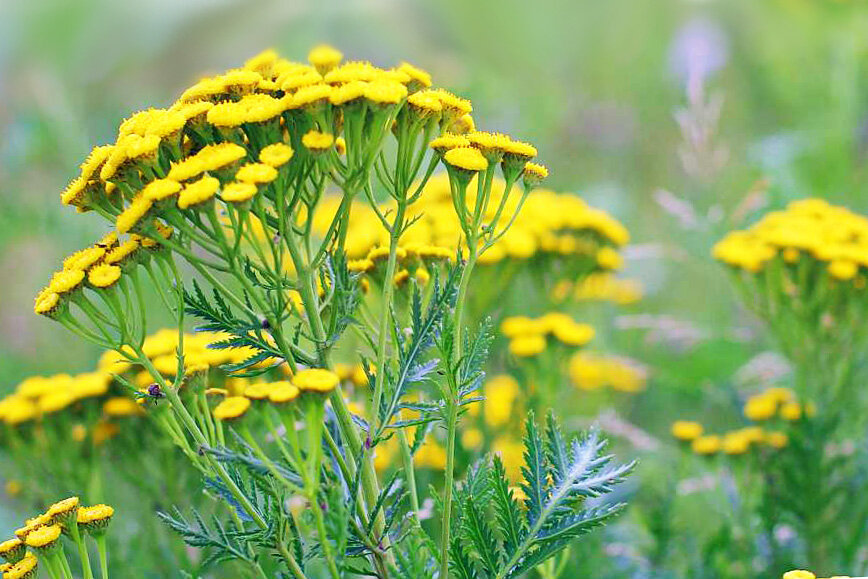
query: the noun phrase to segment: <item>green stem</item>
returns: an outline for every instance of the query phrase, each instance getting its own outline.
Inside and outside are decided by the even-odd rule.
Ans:
[[[101,578],[104,579],[108,579],[109,575],[108,575],[107,552],[105,536],[101,535],[94,538],[98,549],[100,562]]]
[[[73,540],[77,545],[81,562],[84,579],[93,579],[93,575],[86,545],[75,521],[69,525],[70,534]]]

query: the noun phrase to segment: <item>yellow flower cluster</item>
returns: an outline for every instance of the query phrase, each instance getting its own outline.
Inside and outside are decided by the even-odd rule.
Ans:
[[[729,455],[739,455],[747,453],[752,447],[762,445],[775,449],[780,449],[786,446],[789,440],[785,433],[777,431],[767,431],[757,426],[751,426],[727,432],[721,435],[711,434],[705,434],[704,428],[700,423],[693,421],[679,420],[672,424],[671,433],[674,438],[683,444],[687,445],[696,454],[706,456],[714,455],[720,452]]]
[[[743,410],[745,417],[753,421],[765,421],[778,417],[788,421],[795,421],[801,419],[803,415],[812,416],[816,413],[816,407],[811,403],[802,404],[796,401],[794,392],[788,388],[772,387],[760,393],[751,396],[746,400]]]
[[[123,272],[147,262],[154,253],[160,250],[158,242],[153,239],[133,233],[123,240],[117,232],[111,232],[92,245],[70,255],[64,259],[61,270],[54,273],[48,285],[36,295],[34,307],[35,313],[55,318],[64,311],[68,301],[87,289],[97,292],[111,289],[124,279]],[[153,233],[164,241],[172,237],[173,229],[163,224],[158,224]]]
[[[615,390],[628,393],[634,393],[643,390],[647,384],[648,373],[647,369],[636,361],[618,356],[581,352],[577,352],[570,358],[568,370],[570,378],[574,386],[581,390],[595,390],[608,386]]]
[[[791,267],[799,266],[803,262],[820,264],[830,278],[839,281],[851,281],[856,288],[865,288],[865,270],[868,266],[868,219],[842,207],[834,206],[821,199],[808,199],[791,203],[785,210],[769,213],[749,229],[730,233],[713,248],[715,258],[731,266],[753,273],[762,271],[777,261]]]
[[[532,318],[525,316],[514,316],[505,318],[500,325],[501,333],[510,340],[509,347],[510,353],[519,358],[536,356],[546,350],[547,343],[546,337],[550,336],[560,343],[570,347],[584,346],[594,337],[595,331],[590,325],[576,322],[568,315],[558,312],[550,312],[538,318]]]
[[[341,379],[337,374],[329,370],[318,368],[307,368],[299,371],[293,375],[289,381],[263,382],[251,384],[246,387],[241,395],[227,397],[214,408],[213,415],[220,421],[232,421],[242,418],[252,406],[253,401],[267,401],[273,404],[285,404],[293,401],[303,394],[328,394],[336,388]]]
[[[71,497],[51,505],[45,512],[27,520],[24,526],[15,531],[15,537],[0,543],[0,556],[7,562],[0,566],[3,579],[16,579],[35,578],[38,560],[36,555],[27,551],[27,547],[31,549],[40,557],[52,555],[62,533],[77,538],[82,531],[95,536],[104,533],[114,513],[113,508],[104,504],[91,507],[82,507],[78,497]]]
[[[19,425],[54,413],[79,403],[92,399],[107,402],[112,378],[110,374],[100,371],[96,371],[77,375],[61,374],[46,377],[38,376],[30,377],[18,384],[13,393],[0,400],[0,421],[10,425]]]
[[[623,306],[635,304],[643,298],[643,288],[641,283],[636,280],[619,278],[608,272],[595,272],[575,283],[565,280],[557,283],[552,291],[552,298],[557,302],[562,302],[571,299],[578,301],[607,301]]]
[[[494,264],[509,260],[524,262],[531,259],[558,256],[566,259],[587,258],[594,269],[608,270],[620,267],[621,259],[616,250],[630,239],[624,226],[604,212],[590,207],[580,198],[571,194],[560,194],[544,189],[536,189],[530,192],[513,224],[502,238],[480,257],[480,264]],[[408,218],[416,220],[400,239],[399,263],[412,274],[418,268],[423,269],[433,261],[456,258],[461,234],[461,226],[454,207],[448,176],[436,175],[425,184],[420,199],[410,207]],[[366,204],[356,201],[351,209],[346,249],[353,270],[371,273],[380,268],[388,255],[388,232],[382,227],[375,211]],[[495,179],[486,222],[499,228],[503,228],[514,213],[521,198],[521,194],[506,192],[503,179]],[[341,198],[329,197],[320,204],[315,215],[314,230],[321,235],[325,235],[341,202]],[[473,208],[477,188],[474,181],[470,183],[466,200],[467,206]],[[393,208],[393,204],[386,204],[380,209],[384,213]],[[502,199],[505,207],[498,212]]]

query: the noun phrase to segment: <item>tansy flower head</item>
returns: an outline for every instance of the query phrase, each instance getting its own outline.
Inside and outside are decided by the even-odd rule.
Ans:
[[[427,72],[412,65],[406,62],[402,62],[397,70],[407,75],[410,80],[408,84],[408,89],[413,92],[421,88],[427,88],[431,86],[432,82],[431,75]]]
[[[181,209],[186,209],[200,205],[212,199],[219,187],[219,181],[213,177],[207,176],[185,186],[180,195],[178,201],[178,207]]]
[[[803,570],[793,570],[787,572],[783,574],[783,579],[816,579],[815,574],[809,571]]]
[[[124,263],[129,258],[133,256],[136,251],[140,246],[139,242],[135,239],[131,238],[113,249],[107,253],[104,259],[104,262],[111,265]]]
[[[251,403],[250,399],[243,396],[231,396],[220,402],[215,408],[213,412],[214,417],[222,421],[232,421],[240,418],[246,413],[249,408]]]
[[[146,215],[153,205],[153,201],[147,198],[140,193],[135,197],[131,203],[116,219],[116,228],[121,233],[126,233],[130,231],[139,224]]]
[[[284,143],[275,143],[265,147],[260,151],[259,158],[260,162],[275,168],[282,166],[292,158],[294,151],[290,146]]]
[[[484,171],[488,168],[488,162],[478,149],[470,147],[458,147],[447,150],[443,157],[448,166],[471,172]]]
[[[244,389],[244,396],[252,400],[264,400],[269,397],[270,394],[274,387],[273,383],[262,382],[249,385]]]
[[[255,184],[272,182],[277,176],[277,170],[273,167],[267,164],[261,163],[250,163],[243,166],[237,171],[235,176],[236,180],[245,183],[251,183]]]
[[[537,334],[519,335],[510,340],[508,348],[510,353],[515,356],[520,358],[536,356],[544,351],[546,347],[546,341],[544,336]]]
[[[476,130],[475,122],[473,118],[470,114],[466,114],[457,119],[448,127],[448,131],[458,134],[467,134]]]
[[[36,556],[30,553],[26,553],[20,560],[3,571],[3,579],[35,579],[38,565],[38,560]]]
[[[103,535],[111,521],[114,514],[114,508],[108,505],[102,504],[92,506],[79,508],[77,512],[77,522],[80,530],[83,530],[95,537],[99,537]]]
[[[159,201],[180,193],[181,188],[181,184],[171,179],[158,179],[148,183],[142,191],[142,195],[147,199],[153,202]]]
[[[103,247],[93,246],[76,252],[64,259],[63,266],[63,270],[86,270],[103,258],[106,252]]]
[[[313,153],[320,153],[326,151],[333,145],[334,141],[333,135],[327,133],[323,133],[315,130],[310,130],[302,138],[302,144]]]
[[[299,388],[288,381],[280,381],[272,384],[272,387],[269,393],[269,399],[272,403],[281,404],[288,403],[297,398],[300,392]]]
[[[278,61],[279,57],[277,53],[272,49],[267,49],[245,61],[244,66],[245,69],[252,70],[264,76],[268,76],[271,74],[274,64]]]
[[[342,53],[332,46],[324,44],[321,44],[312,48],[308,55],[308,60],[317,70],[321,74],[325,74],[332,69],[339,65],[343,57]]]
[[[529,188],[535,187],[537,185],[543,180],[548,177],[548,171],[546,167],[542,165],[530,162],[525,163],[523,177],[525,186]]]
[[[443,154],[450,149],[466,147],[470,147],[470,142],[466,137],[449,133],[445,133],[445,134],[432,140],[429,144],[430,147],[439,153]]]
[[[699,423],[694,421],[678,420],[672,424],[671,429],[672,436],[678,440],[683,441],[692,441],[700,437],[703,433],[703,426]]]
[[[58,524],[65,528],[71,523],[76,515],[80,502],[78,496],[73,496],[55,503],[48,508],[47,513],[55,524]]]
[[[258,190],[256,185],[252,183],[232,182],[225,186],[221,193],[221,198],[228,203],[243,203],[253,198],[256,194]]]
[[[437,89],[435,92],[440,99],[443,108],[444,116],[448,119],[450,124],[455,119],[459,118],[472,112],[472,105],[470,101],[459,97],[443,89]]]
[[[88,282],[93,286],[99,288],[106,288],[111,286],[119,280],[121,276],[121,268],[115,265],[105,264],[99,264],[88,271]]]
[[[365,88],[364,96],[369,101],[381,105],[385,105],[396,104],[402,101],[407,95],[407,88],[402,84],[396,81],[380,80],[376,80],[368,84]]]
[[[302,108],[314,108],[328,101],[334,89],[329,84],[314,84],[301,88],[292,95],[291,106],[293,109]]]
[[[716,454],[721,449],[721,440],[719,436],[713,435],[708,435],[704,436],[701,436],[693,440],[691,447],[694,453],[701,455],[709,455]]]
[[[13,564],[19,561],[24,557],[25,551],[25,544],[18,538],[16,537],[0,543],[0,557],[1,557],[8,562]]]
[[[34,305],[34,313],[47,316],[52,317],[59,311],[59,307],[61,304],[61,296],[57,293],[46,288],[37,295]]]
[[[84,271],[76,269],[77,270],[66,270],[58,272],[53,275],[48,287],[49,291],[59,294],[69,293],[79,287],[83,281],[85,276]]]
[[[439,114],[442,110],[442,104],[436,93],[427,90],[423,90],[412,94],[408,98],[408,102],[411,110],[421,117],[426,117]]]
[[[311,368],[298,371],[292,378],[292,384],[302,391],[310,391],[324,393],[330,392],[338,385],[339,381],[338,375],[331,371],[325,369],[315,368]]]
[[[57,541],[61,534],[61,527],[58,523],[39,527],[28,533],[25,540],[27,546],[41,552],[49,552],[57,543]]]

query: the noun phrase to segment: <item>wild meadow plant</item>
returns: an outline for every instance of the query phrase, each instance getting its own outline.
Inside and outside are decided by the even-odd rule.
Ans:
[[[143,494],[165,493],[178,507],[159,514],[164,523],[204,556],[182,570],[193,577],[218,564],[243,577],[520,577],[535,570],[552,579],[560,573],[551,562],[580,536],[608,522],[624,505],[602,500],[633,468],[604,453],[605,442],[596,431],[568,437],[542,402],[543,425],[529,412],[510,477],[500,454],[483,456],[457,478],[459,423],[478,406],[493,334],[492,310],[517,274],[510,258],[533,260],[532,280],[573,279],[617,267],[626,229],[574,197],[534,189],[548,171],[532,161],[536,148],[502,134],[476,131],[469,101],[432,86],[430,75],[409,64],[385,70],[364,62],[343,62],[339,51],[322,45],[309,54],[310,65],[290,62],[267,50],[234,70],[196,82],[170,108],[139,111],[120,125],[116,143],[95,148],[61,197],[64,204],[107,220],[115,229],[91,246],[71,254],[37,298],[34,310],[107,351],[95,374],[32,379],[0,403],[7,444],[21,460],[30,450],[62,447],[70,427],[96,448],[131,430],[111,426],[127,418],[156,452],[138,465],[137,453],[117,460]],[[4,577],[26,577],[38,561],[55,578],[72,576],[60,535],[76,543],[82,577],[94,577],[83,535],[94,535],[87,519],[58,518],[49,511],[23,529]],[[512,337],[511,353],[525,359],[545,350],[548,334],[566,347],[580,347],[594,335],[589,326],[551,315],[547,323]],[[148,336],[152,292],[175,327]],[[100,480],[70,464],[68,471],[84,496],[100,494]],[[420,469],[433,461],[443,473],[428,489],[419,484]],[[49,418],[67,407],[79,409],[71,424]],[[179,472],[180,481],[154,484],[164,468]],[[185,333],[190,318],[197,319],[199,333]],[[101,577],[109,572],[100,546]],[[365,392],[351,401],[347,387]],[[434,430],[445,443],[431,442]]]
[[[792,383],[769,386],[742,399],[743,425],[722,434],[708,433],[701,423],[681,420],[672,425],[672,433],[686,451],[699,456],[704,467],[733,483],[727,498],[718,502],[722,526],[704,548],[704,572],[732,578],[752,571],[774,576],[799,564],[826,574],[839,570],[864,570],[867,563],[864,545],[868,504],[863,493],[868,463],[864,445],[866,398],[860,386],[865,362],[866,331],[864,327],[868,229],[868,219],[818,198],[792,202],[786,209],[769,213],[747,230],[731,232],[714,247],[714,257],[728,266],[743,303],[767,325],[779,350],[793,364]],[[787,579],[813,579],[814,575],[806,570],[786,573]]]

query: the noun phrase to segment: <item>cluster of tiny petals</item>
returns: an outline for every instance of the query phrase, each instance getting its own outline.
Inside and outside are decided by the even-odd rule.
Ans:
[[[310,368],[299,371],[292,377],[291,383],[303,392],[308,391],[327,393],[331,391],[338,385],[339,381],[338,375],[329,370],[318,368]]]
[[[252,199],[256,194],[258,190],[257,186],[253,183],[245,182],[232,182],[223,187],[221,193],[221,197],[225,202],[232,203],[241,203]]]
[[[331,148],[334,142],[334,136],[328,133],[324,133],[319,131],[311,130],[302,137],[302,142],[305,147],[312,151],[323,151]]]
[[[103,263],[95,266],[88,271],[88,282],[93,286],[99,288],[106,288],[115,284],[121,278],[121,268],[117,266]]]
[[[226,398],[215,407],[213,413],[215,418],[222,421],[229,421],[241,418],[250,408],[251,402],[249,398],[242,396],[232,396]]]
[[[164,178],[166,179],[157,179],[148,183],[142,191],[142,195],[148,200],[155,202],[165,199],[179,193],[182,187],[180,183],[172,179]]]
[[[488,161],[478,149],[473,147],[456,147],[450,149],[445,152],[444,157],[445,162],[450,166],[469,171],[485,171],[488,167]]]
[[[205,176],[198,180],[185,186],[181,192],[178,201],[178,207],[182,209],[187,209],[205,202],[213,198],[219,188],[219,182],[215,177]]]
[[[277,168],[290,161],[293,156],[293,150],[289,145],[282,143],[275,143],[265,147],[260,151],[259,158],[260,162],[273,167]]]
[[[236,173],[235,177],[237,181],[254,184],[270,182],[277,178],[278,173],[276,169],[270,165],[262,163],[251,163],[241,167]]]
[[[807,199],[791,203],[785,210],[770,212],[749,229],[731,232],[715,246],[713,252],[715,258],[731,266],[754,274],[762,271],[775,260],[780,260],[785,266],[795,266],[803,260],[809,260],[820,263],[831,278],[840,282],[855,281],[859,278],[858,274],[868,268],[868,218],[819,199]]]

